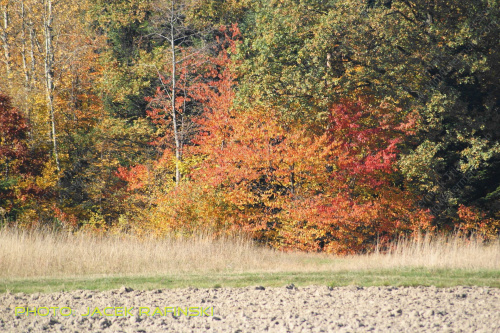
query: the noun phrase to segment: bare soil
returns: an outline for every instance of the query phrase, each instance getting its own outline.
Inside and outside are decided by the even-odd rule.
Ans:
[[[280,288],[267,288],[259,287],[204,289],[169,289],[149,291],[132,290],[128,288],[103,292],[83,290],[45,294],[0,294],[0,332],[226,332],[431,332],[500,332],[500,289],[477,287],[438,288],[434,287],[353,287],[329,288],[325,286],[299,287],[290,286]],[[38,314],[25,313],[27,307]],[[95,315],[85,316],[89,310]],[[188,310],[186,315],[180,311]]]

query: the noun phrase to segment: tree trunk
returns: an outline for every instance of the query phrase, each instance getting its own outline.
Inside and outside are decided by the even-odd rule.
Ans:
[[[2,24],[2,33],[0,37],[2,40],[4,52],[4,60],[7,79],[9,89],[12,88],[11,77],[12,75],[10,51],[9,36],[9,14],[8,9],[9,11],[9,6],[8,1],[2,8],[3,23]]]
[[[172,0],[170,24],[171,24],[170,31],[170,38],[172,58],[172,69],[171,73],[172,77],[171,109],[172,120],[173,124],[174,135],[175,145],[175,154],[176,158],[175,165],[175,176],[176,186],[178,186],[180,182],[181,175],[180,170],[180,163],[182,159],[179,134],[176,113],[175,99],[176,99],[176,60],[175,37],[175,14],[174,1]]]
[[[26,96],[31,89],[30,73],[29,72],[27,61],[26,53],[27,53],[26,49],[27,51],[26,43],[27,45],[26,34],[26,14],[24,4],[24,0],[21,0],[21,31],[22,55],[21,53],[24,75],[25,82],[24,84],[26,92]]]
[[[35,78],[36,72],[36,64],[35,51],[36,41],[35,32],[33,27],[33,23],[30,18],[29,24],[29,28],[30,48],[30,62],[31,82],[31,86],[34,87]]]
[[[52,32],[52,25],[53,21],[52,12],[52,0],[45,0],[45,15],[44,19],[45,47],[45,54],[44,61],[45,69],[46,93],[47,107],[49,112],[50,120],[50,130],[53,147],[53,153],[56,165],[58,171],[60,171],[60,165],[58,155],[58,148],[56,131],[54,109],[54,100],[53,95],[54,91],[53,74],[54,56],[52,46],[52,41],[53,37]]]
[[[26,19],[26,13],[24,4],[24,0],[21,0],[21,31],[22,55],[21,53],[25,81],[24,84],[25,91],[24,94],[24,107],[27,112],[29,127],[29,133],[30,141],[33,142],[32,117],[32,108],[29,102],[30,95],[32,88],[32,80],[30,70],[28,67],[27,54]]]

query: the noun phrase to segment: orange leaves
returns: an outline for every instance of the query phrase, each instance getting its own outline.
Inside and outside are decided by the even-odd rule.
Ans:
[[[483,237],[485,239],[495,239],[500,231],[500,216],[496,217],[487,217],[486,214],[477,207],[472,207],[460,205],[458,209],[458,215],[459,219],[457,222],[459,232],[468,235],[473,234],[477,236]]]
[[[265,240],[277,248],[288,250],[323,251],[342,254],[371,250],[377,242],[383,243],[404,233],[409,233],[429,228],[430,216],[415,206],[410,194],[392,185],[390,175],[393,171],[400,135],[395,128],[399,124],[389,116],[389,110],[370,106],[360,101],[354,102],[348,101],[332,107],[326,130],[314,132],[301,127],[300,123],[284,122],[279,112],[262,107],[240,110],[233,107],[233,77],[229,71],[223,71],[219,80],[213,83],[219,88],[206,91],[207,100],[204,114],[198,119],[199,131],[187,153],[197,161],[186,173],[186,182],[158,197],[152,214],[153,228],[159,232],[193,232],[201,227],[225,233],[237,229],[249,232],[257,239]],[[140,185],[141,169],[133,169],[121,176],[134,178],[136,186]]]
[[[213,71],[207,71],[204,83],[191,90],[191,98],[203,104],[203,113],[196,118],[197,134],[185,148],[184,155],[189,162],[183,172],[184,179],[177,187],[154,191],[149,225],[160,234],[171,232],[192,233],[200,229],[209,229],[217,234],[237,229],[249,232],[256,238],[268,242],[277,248],[287,250],[323,251],[342,254],[371,250],[378,241],[382,243],[402,234],[429,228],[430,216],[415,206],[415,201],[410,194],[393,185],[392,175],[399,143],[403,137],[401,121],[397,119],[396,112],[385,105],[371,105],[369,100],[345,101],[330,107],[327,123],[313,128],[304,126],[298,121],[286,120],[280,111],[262,106],[242,108],[234,105],[236,80],[227,51],[210,60]],[[128,171],[120,170],[122,179],[129,180],[129,190],[138,189],[164,165],[168,165],[172,150],[166,147],[162,158],[153,164],[153,173],[149,174],[144,168],[136,167]]]
[[[312,133],[293,123],[284,123],[276,111],[263,108],[244,110],[221,109],[207,113],[202,129],[203,135],[198,138],[197,152],[206,156],[201,166],[193,174],[193,181],[209,185],[211,190],[220,194],[234,218],[242,222],[246,230],[252,231],[256,237],[270,239],[272,244],[278,248],[341,253],[352,253],[368,249],[378,238],[387,240],[402,232],[410,232],[429,227],[429,216],[414,207],[414,202],[407,193],[391,185],[388,177],[393,170],[399,138],[395,128],[396,124],[388,115],[388,110],[371,108],[361,102],[346,102],[341,105],[335,105],[332,109],[327,131],[323,133]]]
[[[128,190],[131,191],[142,188],[149,177],[149,173],[145,165],[138,165],[129,169],[122,167],[118,167],[116,174],[120,179],[127,181],[128,185]]]

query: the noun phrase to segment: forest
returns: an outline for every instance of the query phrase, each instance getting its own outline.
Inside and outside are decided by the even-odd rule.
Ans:
[[[202,231],[218,236],[244,232],[257,242],[279,249],[343,254],[366,253],[387,242],[424,233],[458,233],[465,236],[479,235],[485,240],[499,238],[500,227],[500,0],[93,0],[0,0],[0,225],[26,229],[45,227],[57,230],[163,237],[167,235],[189,236]]]

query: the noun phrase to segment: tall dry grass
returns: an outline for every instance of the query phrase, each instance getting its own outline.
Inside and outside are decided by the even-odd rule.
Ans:
[[[394,268],[419,267],[436,269],[437,268],[462,269],[500,269],[500,238],[486,243],[479,237],[464,238],[457,235],[435,235],[427,234],[416,238],[408,239],[402,239],[392,245],[391,250],[384,252],[378,252],[367,255],[353,257],[355,263],[354,268],[366,261],[367,267]]]
[[[257,246],[250,239],[243,237],[235,237],[215,240],[208,235],[199,235],[193,238],[175,239],[138,239],[122,236],[100,236],[84,234],[57,233],[44,231],[25,231],[14,229],[0,229],[0,278],[66,277],[81,276],[140,274],[145,275],[196,273],[279,272],[303,272],[415,267],[440,268],[500,269],[500,240],[486,245],[476,239],[466,241],[457,237],[436,237],[426,236],[416,240],[398,242],[389,253],[378,253],[357,256],[339,257],[321,254],[293,253],[285,253]]]

